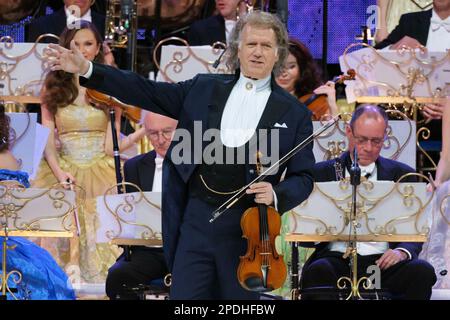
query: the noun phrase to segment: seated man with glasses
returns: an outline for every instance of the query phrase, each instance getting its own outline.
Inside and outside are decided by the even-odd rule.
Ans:
[[[148,285],[150,281],[162,278],[169,272],[164,259],[162,248],[153,248],[142,246],[130,246],[130,253],[128,260],[124,253],[119,257],[114,265],[109,268],[106,283],[106,292],[109,299],[132,300],[139,299],[139,295],[129,289],[144,285]],[[170,144],[177,125],[177,121],[165,116],[147,111],[143,111],[143,115],[145,131],[154,149],[146,154],[139,155],[126,161],[124,167],[124,180],[140,187],[142,191],[150,191],[161,192],[162,184],[162,163]],[[139,191],[132,186],[126,185],[126,192],[132,192]]]
[[[361,176],[371,181],[382,180],[397,181],[406,173],[415,172],[412,168],[399,162],[381,157],[380,152],[386,137],[388,118],[384,110],[372,105],[365,105],[356,109],[349,124],[346,128],[349,150],[336,159],[315,164],[313,172],[316,182],[336,181],[349,176],[349,172],[355,147],[357,149],[358,161],[361,171]],[[402,243],[370,242],[358,242],[358,277],[373,275],[367,273],[367,267],[374,265],[378,266],[380,270],[381,288],[391,293],[393,299],[431,299],[432,287],[436,281],[436,276],[433,267],[427,262],[417,258],[422,248],[422,243],[406,242]],[[337,288],[337,282],[340,276],[350,276],[349,258],[342,257],[347,249],[347,242],[315,243],[316,249],[303,267],[301,285],[303,299],[336,299],[338,295],[330,294],[317,295],[318,291],[311,288],[329,287]],[[401,182],[413,181],[415,177],[409,177]]]

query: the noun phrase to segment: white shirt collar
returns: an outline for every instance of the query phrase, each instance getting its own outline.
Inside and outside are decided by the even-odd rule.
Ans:
[[[271,75],[270,75],[265,78],[256,80],[244,76],[241,71],[239,79],[236,85],[239,89],[250,90],[254,91],[259,92],[267,90],[270,90],[271,80]]]
[[[66,21],[68,26],[72,25],[74,21],[79,20],[85,20],[91,22],[92,22],[91,9],[89,8],[88,10],[83,16],[79,17],[71,13],[74,13],[67,7],[65,7]]]
[[[376,164],[375,166],[375,162],[374,162],[366,166],[364,166],[360,165],[361,172],[361,176],[365,176],[367,174],[372,174],[374,171]]]
[[[444,32],[450,33],[450,16],[449,16],[445,19],[441,19],[438,15],[433,8],[432,16],[430,22],[430,31],[434,32],[443,29]]]
[[[428,32],[428,36],[426,46],[430,52],[444,52],[448,49],[450,49],[450,16],[443,20],[437,14],[433,9],[432,16],[430,22],[430,26]]]
[[[436,13],[434,9],[432,11],[432,15],[431,20],[437,21],[445,23],[450,23],[450,16],[449,16],[445,19],[441,19],[437,13]]]

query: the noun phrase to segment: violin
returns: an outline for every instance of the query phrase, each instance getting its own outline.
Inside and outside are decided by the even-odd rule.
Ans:
[[[281,219],[280,215],[273,207],[269,207],[263,204],[258,204],[257,207],[252,207],[246,210],[241,219],[241,225],[243,237],[247,239],[247,251],[245,255],[240,257],[240,263],[237,272],[238,279],[242,287],[250,291],[263,292],[271,291],[280,288],[284,283],[286,278],[287,272],[286,266],[283,259],[283,255],[278,254],[275,247],[275,239],[279,235],[281,226]],[[257,158],[257,166],[258,176],[261,172],[260,154],[258,151]]]
[[[312,111],[313,115],[312,119],[317,121],[321,120],[323,116],[329,113],[329,106],[327,100],[327,96],[323,94],[317,94],[311,93],[313,94],[306,94],[298,99],[303,103]],[[347,80],[354,80],[356,75],[355,69],[350,69],[347,71],[347,75],[343,75],[339,76],[332,80],[335,84],[342,83]]]
[[[119,108],[123,111],[125,116],[131,120],[137,123],[141,120],[141,109],[137,107],[122,103],[121,101],[116,98],[102,93],[92,89],[87,89],[86,94],[89,99],[95,103],[96,103],[110,107],[114,107]]]

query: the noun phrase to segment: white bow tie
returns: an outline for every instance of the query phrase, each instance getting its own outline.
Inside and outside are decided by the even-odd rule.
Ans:
[[[442,27],[448,32],[450,32],[450,22],[444,22],[440,20],[433,18],[431,20],[431,28],[433,32],[438,30]]]
[[[165,159],[158,157],[156,157],[155,160],[155,165],[157,170],[161,170],[162,169],[163,161]]]

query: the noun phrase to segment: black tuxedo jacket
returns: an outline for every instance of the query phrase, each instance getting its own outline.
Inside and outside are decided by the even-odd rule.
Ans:
[[[132,158],[126,161],[124,165],[124,180],[131,183],[135,184],[140,187],[144,191],[152,191],[153,181],[154,177],[155,165],[156,152],[154,150],[152,151]],[[138,191],[132,186],[126,184],[126,192],[133,192]]]
[[[26,38],[27,42],[35,42],[38,37],[43,34],[47,33],[51,33],[60,36],[67,24],[66,20],[66,16],[64,7],[52,14],[45,16],[39,18],[35,20],[27,27],[26,34]],[[97,13],[91,9],[92,22],[96,27],[100,33],[102,38],[104,38],[105,24],[105,17]],[[46,43],[49,42],[53,42],[57,43],[56,39],[50,38],[45,38],[42,42]]]
[[[407,173],[415,172],[415,170],[408,166],[400,162],[381,157],[376,160],[377,176],[377,180],[392,181],[398,181],[400,177]],[[316,182],[336,181],[336,176],[335,165],[336,161],[340,161],[343,169],[343,173],[345,177],[345,171],[344,166],[349,171],[352,161],[349,152],[345,152],[337,159],[317,163],[314,167],[313,174]],[[405,242],[401,243],[397,242],[393,242],[388,244],[391,249],[400,247],[409,251],[413,259],[417,258],[422,248],[422,243]],[[322,242],[317,245],[314,253],[311,257],[310,262],[325,255],[329,252],[328,246],[329,242]],[[413,182],[417,181],[416,176],[408,177],[402,180],[402,182]]]
[[[207,45],[211,45],[216,42],[221,42],[226,43],[225,24],[224,18],[220,15],[216,15],[196,22],[191,25],[188,35],[188,43],[192,46]]]
[[[404,36],[408,36],[415,39],[424,46],[426,46],[432,14],[432,8],[431,10],[405,14],[401,16],[399,23],[396,28],[392,31],[386,39],[379,43],[374,47],[377,49],[381,49],[393,44],[401,40]]]
[[[85,86],[116,97],[122,101],[178,120],[177,129],[182,129],[195,139],[200,139],[213,124],[214,114],[220,114],[220,110],[224,108],[230,94],[239,77],[239,70],[233,75],[200,74],[192,79],[174,84],[151,81],[134,73],[94,63],[92,76],[88,79],[80,77],[80,84]],[[180,156],[178,141],[172,141],[163,163],[162,188],[162,227],[165,256],[170,270],[171,270],[179,238],[180,227],[184,218],[187,202],[192,193],[189,189],[191,177],[199,162],[196,156],[202,157],[203,151],[209,146],[209,141],[202,139],[201,143],[188,143],[190,150],[183,150],[183,161],[172,157]],[[272,132],[280,133],[278,146],[280,159],[312,133],[311,112],[294,97],[278,86],[272,75],[272,90],[256,130],[266,129],[267,136],[257,138],[259,145],[264,142],[269,148]],[[314,162],[311,143],[279,168],[278,172],[267,177],[266,181],[272,184],[278,200],[278,212],[288,212],[307,198],[312,191],[313,181],[311,170]],[[245,177],[247,184],[256,177],[255,165],[245,164]],[[284,180],[280,181],[282,173],[287,168]],[[202,124],[200,130],[196,129],[195,122]]]

